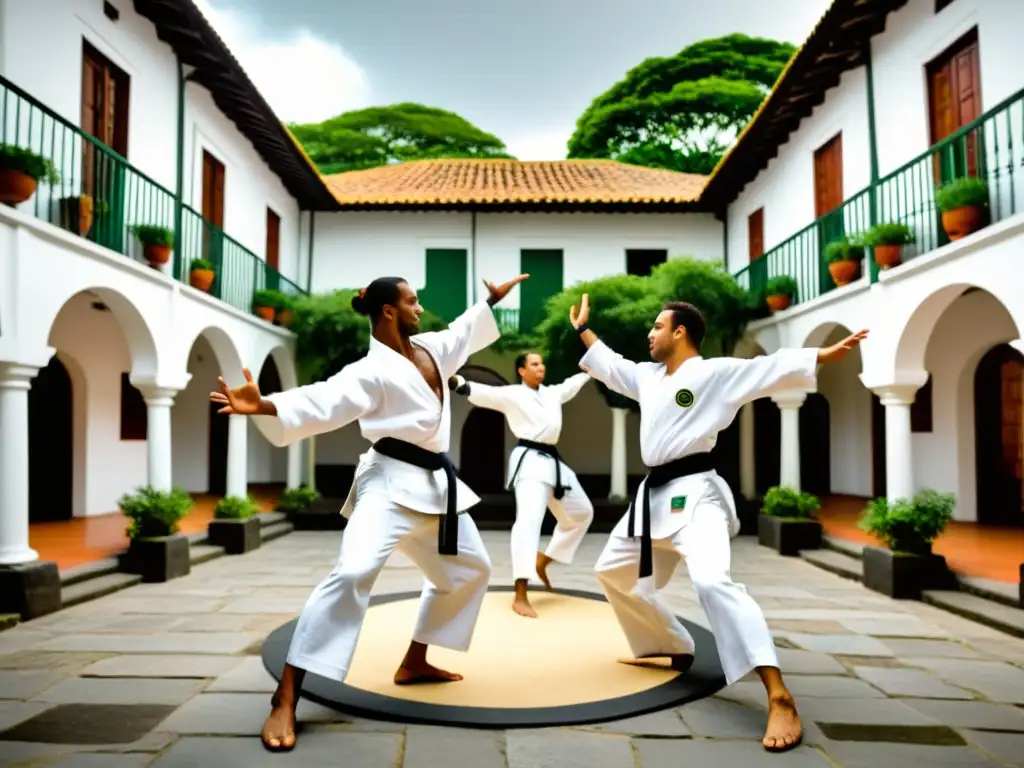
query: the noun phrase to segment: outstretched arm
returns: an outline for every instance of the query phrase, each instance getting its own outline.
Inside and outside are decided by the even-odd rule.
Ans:
[[[585,372],[572,376],[559,384],[552,387],[558,393],[561,403],[566,403],[573,399],[589,381],[591,376]]]
[[[455,375],[449,379],[449,388],[459,394],[465,396],[473,405],[503,412],[508,402],[508,386],[494,386],[468,381],[460,375]]]
[[[589,376],[598,380],[617,393],[635,400],[639,399],[637,379],[638,365],[634,362],[627,360],[607,347],[586,324],[589,317],[589,297],[584,293],[578,313],[574,304],[570,311],[570,322],[579,334],[588,350],[578,364]]]

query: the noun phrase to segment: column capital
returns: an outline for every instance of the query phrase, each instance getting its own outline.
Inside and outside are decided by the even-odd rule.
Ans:
[[[181,380],[175,381],[168,381],[160,380],[150,376],[130,376],[130,383],[142,394],[147,406],[162,406],[171,407],[176,395],[184,389],[191,378],[191,374],[185,374]]]
[[[864,387],[872,391],[882,399],[888,398],[893,401],[906,399],[909,395],[909,402],[913,401],[914,393],[928,381],[929,374],[925,369],[911,370],[891,371],[886,374],[861,373],[859,377]]]
[[[0,362],[0,389],[23,390],[29,390],[31,387],[31,381],[38,373],[40,369],[34,366],[8,362]]]
[[[804,390],[785,390],[771,395],[771,398],[781,410],[797,409],[804,403],[809,393]]]
[[[870,388],[879,397],[880,401],[883,406],[909,406],[914,402],[917,391],[921,385],[907,384],[891,384]]]

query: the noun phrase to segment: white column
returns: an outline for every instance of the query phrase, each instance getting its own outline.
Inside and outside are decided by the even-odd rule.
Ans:
[[[248,417],[241,415],[228,415],[228,434],[226,484],[226,495],[245,498],[247,494],[248,479],[247,474],[247,441]]]
[[[755,430],[755,416],[753,403],[747,403],[740,409],[739,420],[739,459],[740,485],[741,495],[748,500],[753,500],[756,496]]]
[[[147,405],[147,458],[148,484],[157,491],[170,491],[172,487],[172,461],[171,410],[177,390],[157,387],[140,388]]]
[[[0,363],[0,566],[33,562],[39,559],[38,553],[29,546],[29,477],[28,454],[29,424],[28,394],[32,380],[39,368]]]
[[[307,446],[306,451],[306,485],[310,488],[316,490],[316,484],[315,470],[316,466],[316,437],[310,437],[305,441]]]
[[[911,498],[914,492],[912,453],[912,440],[910,408],[918,388],[915,384],[873,387],[885,409],[886,445],[886,495],[888,499]]]
[[[628,410],[621,408],[611,408],[613,425],[611,452],[611,468],[609,497],[616,499],[628,499],[627,478],[626,430]]]
[[[286,489],[298,488],[301,484],[302,474],[302,460],[303,456],[302,441],[290,444],[287,448],[287,476]]]
[[[785,391],[773,395],[772,399],[780,409],[781,414],[780,477],[780,485],[790,487],[796,490],[800,490],[800,470],[799,409],[806,399],[807,393],[803,391]]]

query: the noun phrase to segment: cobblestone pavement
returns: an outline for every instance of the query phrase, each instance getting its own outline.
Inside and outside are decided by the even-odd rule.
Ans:
[[[766,754],[760,746],[765,714],[757,680],[743,680],[714,696],[679,708],[603,725],[499,732],[400,725],[356,719],[304,702],[299,712],[306,725],[292,754],[266,754],[257,739],[273,685],[257,654],[268,632],[296,615],[312,588],[334,565],[340,534],[294,533],[243,557],[224,557],[196,567],[190,576],[160,585],[141,585],[0,633],[0,765],[117,768],[199,766],[331,766],[428,768],[455,765],[465,768],[658,768],[662,766],[886,766],[1024,766],[1024,642],[917,602],[890,600],[797,559],[782,558],[746,537],[734,540],[734,578],[747,586],[763,608],[778,642],[782,666],[806,723],[805,745],[785,755]],[[600,591],[590,569],[606,537],[589,534],[573,567],[554,570],[558,587]],[[396,562],[381,573],[376,592],[418,591],[422,582],[417,570]],[[667,593],[678,613],[707,626],[682,569]],[[508,583],[508,533],[484,533],[495,567],[494,583]]]

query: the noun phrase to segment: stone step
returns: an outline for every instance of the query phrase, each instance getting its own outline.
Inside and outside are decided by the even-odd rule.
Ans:
[[[836,550],[830,549],[821,549],[819,550],[800,550],[800,557],[816,566],[845,578],[860,582],[863,578],[863,568],[861,560]]]
[[[190,563],[192,567],[224,555],[224,548],[203,543],[190,543]]]
[[[862,558],[864,545],[860,543],[845,540],[829,536],[823,536],[822,541],[823,548],[841,553],[850,557],[858,559]]]
[[[268,512],[259,513],[257,516],[261,523],[261,525],[265,527],[271,525],[287,520],[287,516],[285,513],[276,511],[270,511]]]
[[[987,579],[957,575],[961,591],[1014,608],[1023,608],[1019,585]]]
[[[925,591],[922,596],[924,602],[1017,637],[1024,638],[1024,610],[1003,605],[968,593],[955,591]]]
[[[61,569],[59,573],[62,587],[68,587],[89,580],[117,572],[118,568],[118,560],[115,556],[101,560],[87,563],[65,569]]]
[[[295,529],[292,523],[286,521],[282,521],[268,525],[264,525],[261,529],[261,536],[263,543],[274,539],[279,538],[292,532]]]
[[[128,588],[141,582],[141,577],[137,575],[120,573],[110,573],[63,586],[61,591],[62,607],[66,608]]]

